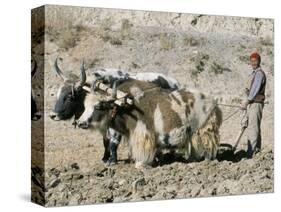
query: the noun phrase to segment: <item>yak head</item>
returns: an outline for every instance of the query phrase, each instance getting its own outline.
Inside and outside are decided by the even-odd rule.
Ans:
[[[113,87],[109,93],[98,89],[95,85],[97,81],[96,81],[92,83],[91,94],[89,94],[85,100],[85,110],[83,114],[81,116],[78,121],[78,127],[84,129],[92,128],[93,129],[98,129],[102,131],[104,133],[110,124],[110,120],[112,119],[112,114],[114,109],[115,109],[119,106],[115,104],[116,98],[116,93],[117,89],[116,87],[116,83],[114,83]]]
[[[54,66],[54,68],[59,77],[62,79],[63,83],[60,87],[57,93],[57,97],[55,105],[53,110],[50,115],[50,118],[56,121],[71,119],[74,115],[76,120],[83,113],[84,109],[84,100],[86,95],[86,91],[83,88],[84,85],[86,81],[86,76],[84,64],[84,60],[82,63],[80,70],[80,77],[79,82],[75,82],[75,81],[66,77],[61,70],[58,65],[58,58],[56,58]]]

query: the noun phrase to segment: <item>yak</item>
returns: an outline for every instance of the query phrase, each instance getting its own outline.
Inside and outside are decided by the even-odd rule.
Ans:
[[[131,154],[137,168],[152,164],[155,158],[156,153],[164,148],[171,149],[177,149],[183,152],[187,158],[193,158],[197,160],[206,159],[215,159],[219,145],[219,131],[222,121],[222,113],[215,100],[197,91],[192,91],[185,88],[171,92],[167,92],[167,90],[157,87],[152,83],[132,79],[126,81],[113,89],[108,88],[101,82],[93,82],[92,91],[85,103],[85,110],[78,122],[79,127],[97,130],[104,136],[107,128],[111,128],[122,134],[129,143]]]

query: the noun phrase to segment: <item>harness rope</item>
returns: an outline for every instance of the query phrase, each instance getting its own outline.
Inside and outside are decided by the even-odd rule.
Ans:
[[[239,108],[233,112],[235,113],[230,114],[229,116],[222,121],[223,122],[231,118],[232,117],[240,111],[241,111],[241,106],[237,105],[227,104],[218,103],[216,104],[224,107]],[[243,114],[243,115],[241,119],[241,125],[243,125],[242,123],[245,118],[247,114],[246,112],[244,113]],[[264,102],[264,106],[266,104],[268,104],[268,102]]]
[[[232,113],[226,118],[221,121],[224,122],[231,118],[232,117],[236,114],[242,109],[239,108]]]

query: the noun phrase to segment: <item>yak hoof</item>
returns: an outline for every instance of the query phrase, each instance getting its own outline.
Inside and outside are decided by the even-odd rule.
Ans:
[[[117,161],[116,160],[112,160],[110,159],[106,162],[106,166],[110,166],[117,165]]]
[[[105,153],[102,159],[103,162],[106,163],[107,163],[110,158],[110,154],[107,154]]]
[[[106,164],[108,162],[108,158],[102,158],[102,162]]]

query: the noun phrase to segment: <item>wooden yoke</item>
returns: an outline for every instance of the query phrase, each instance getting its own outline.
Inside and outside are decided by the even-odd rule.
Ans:
[[[129,98],[127,98],[128,96],[128,94],[118,90],[116,90],[116,101],[114,103],[120,106],[121,106],[127,103],[127,104],[132,105],[133,105],[133,100]],[[101,82],[97,82],[96,84],[96,88],[97,88],[111,95],[113,95],[114,91],[113,89],[109,87],[105,84]]]

